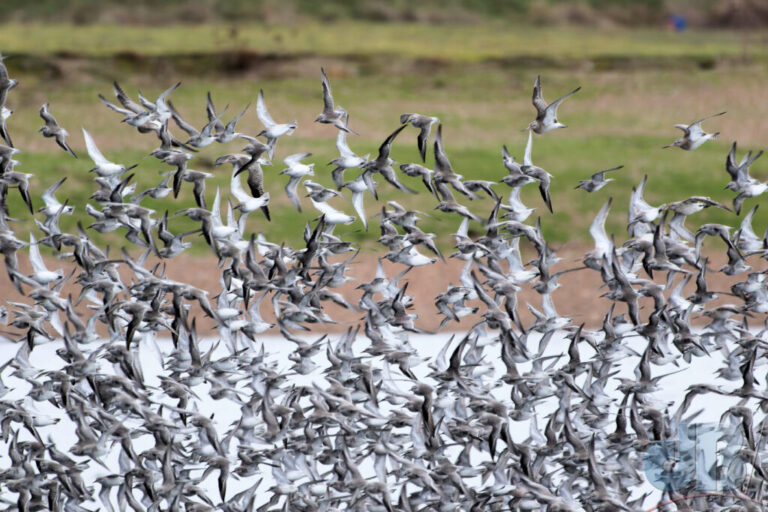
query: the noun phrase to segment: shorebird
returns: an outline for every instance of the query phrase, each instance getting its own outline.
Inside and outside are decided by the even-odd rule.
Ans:
[[[109,108],[124,115],[123,121],[135,127],[141,132],[157,131],[162,124],[159,120],[153,118],[152,113],[153,105],[147,101],[142,101],[143,97],[139,94],[140,104],[131,99],[120,86],[116,80],[113,84],[114,93],[123,108],[117,107],[106,100],[103,96],[99,96],[103,103]]]
[[[730,148],[726,162],[726,170],[732,178],[726,187],[738,194],[733,201],[734,210],[738,216],[740,213],[744,199],[758,196],[764,193],[768,188],[768,182],[762,182],[749,176],[749,170],[751,166],[764,152],[760,151],[753,156],[750,150],[737,165],[735,153],[738,145],[735,141]]]
[[[352,193],[352,197],[351,200],[354,208],[364,226],[367,232],[368,227],[367,218],[364,207],[364,192],[369,189],[362,175],[360,175],[355,180],[343,183],[342,187],[349,189]]]
[[[728,207],[711,199],[712,198],[701,196],[693,196],[684,200],[670,203],[664,208],[675,213],[669,223],[669,225],[672,233],[686,240],[690,241],[694,241],[694,236],[684,225],[685,220],[688,216],[710,207],[716,207],[726,211],[731,211]]]
[[[336,147],[339,152],[340,156],[330,161],[328,165],[336,165],[331,174],[332,178],[338,190],[341,188],[344,181],[344,173],[347,169],[356,168],[360,168],[368,161],[370,154],[361,157],[354,153],[349,147],[346,140],[347,131],[339,130],[336,141]],[[348,115],[345,120],[345,126],[348,125],[349,117]]]
[[[239,121],[247,111],[250,105],[251,104],[247,104],[242,111],[219,130],[218,128],[220,122],[215,115],[214,117],[214,132],[216,135],[217,142],[222,143],[227,143],[239,137],[242,137],[242,134],[235,131],[236,126]]]
[[[643,195],[648,176],[645,174],[643,179],[637,187],[633,187],[629,205],[628,218],[628,230],[631,236],[637,236],[652,232],[648,225],[657,219],[666,206],[665,203],[654,208],[644,200]]]
[[[396,162],[390,158],[391,146],[398,134],[404,129],[406,125],[402,125],[389,135],[379,147],[377,158],[368,161],[363,164],[364,171],[363,175],[370,192],[378,200],[378,195],[375,187],[373,183],[372,175],[378,173],[382,175],[386,181],[402,191],[410,193],[416,192],[401,183],[398,179],[392,165]]]
[[[605,186],[609,182],[615,180],[612,178],[606,178],[605,173],[616,171],[621,169],[625,166],[621,165],[616,167],[597,172],[592,175],[590,179],[586,180],[580,180],[578,185],[574,188],[576,189],[580,188],[588,192],[594,192],[599,190]]]
[[[45,205],[38,210],[43,213],[47,218],[51,218],[61,214],[71,215],[76,210],[74,206],[63,204],[55,197],[55,193],[67,177],[63,177],[47,189],[45,191],[42,195],[42,199]]]
[[[541,83],[540,76],[537,76],[533,90],[532,102],[537,111],[537,118],[529,124],[527,130],[531,130],[538,134],[543,134],[558,128],[568,127],[557,120],[557,110],[560,104],[567,98],[580,90],[580,86],[551,103],[547,105],[542,96]]]
[[[422,181],[429,192],[437,198],[437,195],[433,185],[433,178],[435,171],[418,164],[412,163],[401,164],[400,169],[403,173],[411,177],[421,178]]]
[[[447,190],[447,185],[471,199],[475,199],[475,195],[463,184],[462,176],[454,172],[443,146],[442,139],[442,125],[438,125],[434,143],[435,168],[433,175],[434,177],[435,187],[439,192],[442,188]]]
[[[33,281],[40,285],[45,286],[49,284],[63,279],[64,275],[63,270],[52,271],[48,270],[41,256],[36,238],[35,238],[34,234],[30,233],[29,254],[30,262],[33,268],[33,273],[28,277]]]
[[[549,191],[550,181],[551,175],[541,168],[534,165],[531,158],[532,148],[532,133],[530,130],[526,147],[522,166],[520,167],[523,174],[538,181],[540,193],[551,214],[553,213]]]
[[[2,174],[0,174],[0,183],[1,183],[8,187],[16,187],[20,194],[30,213],[34,213],[32,202],[29,192],[29,179],[35,176],[29,173],[23,173],[12,170],[7,170]]]
[[[528,208],[520,199],[520,195],[521,187],[517,186],[518,187],[513,187],[508,196],[507,204],[500,204],[501,209],[505,210],[503,217],[508,220],[512,220],[518,222],[524,222],[535,210],[535,208]]]
[[[172,116],[172,112],[165,99],[182,84],[178,82],[174,85],[162,92],[154,102],[145,101],[140,92],[139,97],[147,110],[146,114],[142,112],[135,117],[138,119],[129,118],[124,121],[138,127],[147,123],[150,119],[167,126],[167,122]]]
[[[269,201],[269,193],[263,193],[256,197],[249,196],[242,187],[240,180],[235,171],[233,171],[230,190],[237,200],[238,202],[234,208],[240,210],[244,216],[245,215],[253,211],[266,208]]]
[[[84,127],[82,130],[88,154],[95,165],[89,172],[93,172],[102,177],[114,180],[126,171],[136,167],[136,164],[129,167],[120,164],[116,164],[107,160],[99,150],[91,136]]]
[[[288,197],[298,211],[301,211],[301,205],[297,193],[297,187],[302,178],[309,176],[314,176],[314,163],[308,164],[301,163],[302,159],[309,157],[312,153],[301,153],[291,155],[285,158],[284,163],[289,167],[280,172],[291,177],[285,188]]]
[[[296,121],[283,124],[278,124],[273,120],[268,111],[263,96],[263,90],[260,90],[257,100],[257,116],[261,122],[266,127],[256,136],[263,136],[267,138],[268,144],[273,149],[278,138],[284,135],[291,136],[297,127]]]
[[[689,125],[678,124],[673,126],[683,131],[684,134],[682,138],[676,140],[671,144],[662,147],[663,149],[673,147],[679,147],[685,150],[694,150],[707,141],[715,139],[721,132],[709,133],[705,133],[701,127],[702,122],[711,118],[727,114],[724,111],[719,113],[705,117],[694,122]]]
[[[432,125],[440,122],[439,118],[435,117],[427,116],[415,113],[408,113],[400,115],[400,123],[404,124],[408,123],[420,130],[417,140],[417,146],[423,162],[425,161],[427,148],[427,140],[429,136]]]
[[[339,211],[327,204],[326,200],[318,200],[311,198],[310,199],[313,205],[321,214],[326,224],[329,228],[331,233],[333,226],[340,224],[350,224],[355,221],[355,217]]]
[[[342,107],[334,105],[334,101],[331,92],[330,84],[326,74],[323,68],[321,68],[324,108],[320,115],[316,117],[315,122],[327,124],[332,124],[338,129],[356,135],[356,133],[347,127],[345,121],[348,114]]]
[[[261,198],[265,194],[264,187],[264,180],[263,171],[259,160],[253,161],[252,156],[241,154],[229,154],[218,158],[214,164],[218,166],[230,162],[233,166],[234,177],[238,176],[244,171],[248,170],[248,175],[246,181],[252,196],[257,199]],[[271,221],[268,205],[266,204],[260,208],[262,212],[268,221]]]
[[[68,145],[65,138],[69,135],[67,131],[58,125],[55,118],[49,111],[49,104],[47,103],[40,108],[40,116],[45,122],[45,126],[41,127],[39,131],[46,137],[51,137],[55,138],[57,144],[63,149],[77,159],[77,156]]]

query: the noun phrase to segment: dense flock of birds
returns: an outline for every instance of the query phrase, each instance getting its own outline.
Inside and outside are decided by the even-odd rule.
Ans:
[[[86,211],[94,223],[73,233],[61,232],[58,219],[80,208],[56,197],[63,177],[33,201],[29,174],[17,169],[6,100],[17,83],[0,64],[0,100],[4,145],[0,145],[0,245],[9,279],[27,300],[3,305],[7,351],[13,341],[18,348],[0,369],[0,421],[3,445],[0,498],[5,510],[372,511],[518,511],[763,510],[768,392],[762,385],[767,344],[759,321],[768,310],[764,272],[751,272],[750,262],[768,255],[768,243],[752,230],[753,207],[737,227],[708,223],[691,232],[684,221],[706,207],[731,208],[705,196],[654,206],[642,199],[647,176],[632,189],[625,243],[604,230],[612,200],[603,205],[589,228],[595,244],[579,268],[553,271],[559,259],[519,196],[522,188],[535,183],[550,211],[549,173],[532,162],[532,138],[562,127],[557,108],[579,88],[552,103],[545,102],[538,77],[532,94],[536,114],[521,163],[503,147],[501,179],[467,180],[451,168],[438,118],[407,112],[373,157],[356,155],[348,145],[350,115],[333,101],[329,79],[322,70],[323,110],[315,121],[335,127],[339,156],[328,170],[336,190],[308,180],[316,171],[307,153],[284,156],[287,195],[295,207],[316,209],[304,230],[305,247],[292,248],[257,235],[257,225],[272,221],[263,168],[275,162],[280,139],[295,132],[298,124],[274,122],[260,91],[255,108],[265,130],[252,136],[235,131],[248,106],[226,124],[208,94],[206,124],[199,129],[184,120],[169,99],[178,83],[152,101],[139,94],[137,103],[115,82],[116,103],[100,97],[125,123],[161,143],[150,155],[169,166],[158,186],[138,191],[129,166],[107,160],[86,128],[82,131],[96,187]],[[443,259],[433,235],[418,228],[422,214],[390,200],[368,216],[363,199],[378,200],[379,178],[409,195],[416,186],[457,222],[454,257],[466,262],[456,282],[434,299],[446,330],[467,315],[478,322],[446,342],[435,358],[421,358],[408,337],[421,332],[404,276],[410,269]],[[733,400],[720,422],[723,433],[739,448],[740,479],[717,493],[702,492],[693,481],[667,486],[650,501],[643,457],[649,447],[672,439],[710,403]],[[334,291],[351,279],[345,274],[357,251],[333,232],[336,225],[378,221],[386,258],[403,270],[388,278],[382,267],[351,296]],[[601,328],[591,330],[557,313],[554,300],[561,274],[575,270],[599,274],[609,304]],[[219,260],[221,290],[205,290],[166,277],[165,270],[199,233]],[[232,164],[230,195],[205,190],[211,173],[191,169],[195,152],[213,143],[246,142],[242,152],[219,156],[215,165]],[[725,159],[735,211],[768,188],[748,172],[762,152],[738,158],[735,142]],[[672,405],[656,398],[665,377],[704,357],[723,360],[716,375],[699,375]],[[324,306],[331,302],[359,313],[361,319],[340,335],[310,337],[313,324],[333,321]],[[17,188],[37,227],[27,241],[16,238],[6,196]],[[89,231],[120,231],[143,255],[109,256],[89,238]],[[415,126],[421,163],[397,164],[390,156],[394,140],[408,134]],[[141,201],[190,193],[198,206],[160,216]],[[278,359],[262,334],[275,326],[263,319],[261,308],[270,306],[283,341],[293,347],[286,361]],[[718,135],[703,132],[702,120],[679,127],[684,134],[671,145],[690,151]],[[47,103],[41,108],[42,134],[77,159]],[[727,265],[711,269],[701,247],[706,237],[717,238],[727,252]],[[524,323],[516,296],[526,286],[541,294],[541,307],[525,304],[535,320]],[[608,185],[614,166],[574,185],[590,194]],[[40,243],[76,266],[68,275],[41,259]],[[728,292],[712,292],[705,277],[714,271],[738,278]],[[146,378],[142,366],[153,346],[160,352],[161,372]],[[201,224],[195,232],[173,233],[171,219],[183,215]],[[35,352],[55,344],[57,360],[35,367]],[[197,332],[201,314],[216,322],[215,335]],[[215,408],[237,410],[236,421],[222,425]],[[424,165],[434,125],[434,168]],[[716,459],[705,471],[714,476],[728,470]],[[29,257],[33,273],[22,273],[17,261]],[[619,377],[619,367],[629,363],[635,375]],[[73,284],[80,294],[63,296],[64,283]],[[469,237],[471,223],[486,234]],[[691,326],[695,318],[708,318],[705,326]],[[352,192],[350,209],[341,190]],[[150,254],[161,262],[149,267]],[[65,430],[77,441],[67,444]]]

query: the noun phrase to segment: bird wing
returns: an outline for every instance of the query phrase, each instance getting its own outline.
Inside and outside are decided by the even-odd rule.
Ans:
[[[706,120],[716,117],[721,116],[727,113],[727,111],[723,111],[721,112],[707,116],[698,120],[694,123],[692,124],[699,124]]]
[[[698,122],[693,123],[687,127],[686,132],[686,136],[691,139],[697,139],[704,135],[703,129],[701,128],[700,121],[696,121]]]
[[[285,188],[286,194],[291,202],[296,207],[298,211],[301,211],[301,207],[299,199],[297,193],[297,188],[298,184],[301,179],[300,177],[291,177]]]
[[[612,253],[612,243],[605,230],[605,223],[612,201],[611,197],[602,207],[591,224],[589,231],[595,242],[595,252],[602,256]]]
[[[212,99],[210,91],[208,91],[206,97],[206,113],[209,121],[213,120],[217,116],[214,105]]]
[[[621,169],[625,166],[621,165],[616,167],[600,171],[597,172],[592,175],[592,180],[601,181],[605,179],[604,175],[606,174],[604,173],[616,171]]]
[[[690,138],[695,139],[700,137],[704,135],[704,130],[700,127],[702,122],[711,118],[723,115],[727,112],[724,111],[719,113],[702,118],[696,121],[688,126],[686,131],[686,135]]]
[[[40,110],[40,114],[41,118],[45,121],[46,126],[50,128],[50,129],[54,129],[58,127],[56,120],[53,115],[49,111],[49,104],[45,103]]]
[[[739,166],[738,173],[738,181],[741,183],[749,183],[753,180],[749,175],[749,170],[752,164],[763,154],[763,149],[753,156],[752,156],[750,151],[743,159]]]
[[[6,142],[9,146],[13,147],[13,144],[9,134],[7,130],[6,124],[6,120],[4,118],[0,123],[0,137],[2,137]],[[2,108],[2,104],[0,104],[0,108]]]
[[[262,123],[267,129],[277,124],[271,117],[267,109],[264,99],[263,94],[263,90],[260,90],[257,100],[257,116]]]
[[[519,248],[520,237],[515,237],[510,240],[509,248],[507,254],[507,259],[509,266],[509,272],[521,272],[525,270],[522,261],[522,257]]]
[[[40,253],[36,238],[35,238],[34,234],[30,233],[30,237],[29,256],[33,269],[35,273],[49,272],[43,261]]]
[[[235,172],[233,172],[231,180],[230,190],[231,192],[239,202],[245,202],[250,198],[242,187],[239,176],[235,175]]]
[[[210,91],[208,91],[206,97],[206,112],[209,122],[215,122],[213,127],[215,132],[219,132],[224,130],[224,126],[222,122],[218,120],[219,116],[216,112],[212,99]]]
[[[560,317],[556,310],[553,299],[551,293],[546,293],[542,295],[542,310],[546,318],[555,318]]]
[[[187,133],[191,137],[199,136],[200,134],[197,129],[183,119],[170,101],[168,101],[167,104],[171,112],[172,117],[178,126]],[[208,123],[215,123],[216,117]]]
[[[300,163],[301,160],[310,156],[311,156],[311,153],[298,153],[287,156],[284,160],[284,163],[290,167],[293,167]]]
[[[231,201],[228,201],[227,214],[227,226],[235,229],[239,231],[239,225],[235,217],[234,212]]]
[[[425,157],[427,148],[427,140],[430,134],[431,128],[431,124],[427,124],[422,127],[417,138],[417,143],[422,160],[425,161]]]
[[[323,68],[321,68],[322,79],[323,95],[324,106],[323,113],[333,113],[334,109],[334,102],[332,97],[330,84],[326,74]]]
[[[167,89],[159,95],[154,104],[156,108],[161,110],[164,109],[168,109],[165,101],[168,95],[181,85],[180,81],[174,85]]]
[[[502,157],[504,162],[506,163],[510,159],[514,160],[514,159],[510,154],[506,145],[502,145]]]
[[[211,213],[211,223],[213,227],[218,227],[223,225],[221,218],[220,211],[220,203],[221,199],[220,194],[220,188],[217,186],[215,198],[212,206]]]
[[[106,106],[112,110],[125,116],[131,116],[135,114],[131,111],[120,107],[108,101],[103,95],[99,94],[99,98],[102,102]]]
[[[529,130],[529,135],[525,150],[523,162],[523,166],[533,166],[531,155],[532,151],[532,131]]]
[[[115,95],[120,103],[127,109],[131,111],[135,114],[143,113],[146,109],[131,99],[124,91],[119,85],[116,81],[113,84]]]
[[[683,131],[684,133],[684,137],[690,137],[691,133],[691,125],[676,124],[674,127],[679,129]],[[699,129],[700,131],[700,126]]]
[[[533,90],[532,101],[533,106],[536,108],[538,113],[541,114],[545,112],[547,108],[547,103],[543,100],[540,79],[540,74],[536,79]]]
[[[154,110],[155,106],[155,104],[148,99],[139,91],[138,93],[138,97],[140,104],[144,107],[144,111],[150,110],[148,111]]]
[[[244,108],[237,116],[227,123],[225,130],[230,131],[234,132],[235,127],[237,123],[242,117],[246,112],[250,106],[249,102]]]
[[[367,231],[367,218],[365,214],[364,205],[364,192],[353,192],[352,197],[352,203],[354,208],[364,225]]]
[[[729,151],[726,161],[726,170],[731,177],[732,181],[736,181],[738,178],[740,168],[744,161],[740,163],[736,163],[736,157],[737,143],[738,142],[734,141]]]
[[[581,88],[580,86],[563,96],[559,98],[546,107],[546,117],[551,117],[553,121],[557,115],[557,109],[562,102],[569,97],[579,91]]]
[[[751,239],[759,239],[755,233],[752,226],[752,220],[755,213],[759,205],[755,205],[747,214],[744,218],[740,226],[739,233],[739,237],[745,236]]]
[[[7,94],[11,87],[9,86],[11,85],[8,72],[6,66],[2,61],[2,57],[0,55],[0,109],[4,106],[7,98]]]
[[[444,150],[442,140],[442,125],[438,125],[434,143],[435,164],[437,172],[443,174],[445,173],[454,174],[449,160]]]
[[[200,134],[205,137],[210,137],[218,127],[222,125],[220,117],[226,112],[228,105],[224,110],[206,124],[201,130]]]
[[[643,197],[644,187],[647,181],[647,175],[645,175],[643,179],[632,194],[630,202],[630,211],[632,212],[645,209],[650,208],[650,205],[645,201]]]
[[[258,198],[264,194],[263,181],[263,172],[256,162],[256,167],[249,169],[247,181],[251,193],[254,198]]]
[[[381,162],[386,161],[389,157],[392,143],[396,137],[407,125],[403,124],[389,135],[385,140],[379,147],[379,154],[377,160]]]
[[[336,146],[342,158],[354,158],[356,155],[349,147],[346,141],[346,132],[342,130],[339,130],[337,135]]]
[[[312,202],[315,208],[323,214],[327,216],[338,215],[340,212],[331,206],[326,202],[313,201]]]
[[[45,191],[42,195],[43,200],[47,206],[58,206],[60,204],[54,195],[59,186],[67,179],[65,175],[58,181],[47,189]]]
[[[94,162],[98,166],[112,163],[107,160],[99,150],[96,145],[93,139],[86,129],[82,128],[83,135],[84,137],[87,150],[89,156]]]

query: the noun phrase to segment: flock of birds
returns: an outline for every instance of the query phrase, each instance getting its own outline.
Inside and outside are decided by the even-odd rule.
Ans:
[[[27,301],[6,303],[1,312],[6,334],[19,348],[0,369],[0,422],[3,446],[0,499],[6,510],[366,511],[519,511],[764,510],[767,389],[760,384],[768,344],[755,319],[768,311],[765,272],[751,272],[750,261],[768,255],[768,242],[752,230],[753,207],[737,227],[707,223],[690,232],[685,219],[707,207],[730,208],[705,196],[653,207],[642,198],[647,175],[631,193],[626,242],[619,243],[604,230],[611,199],[599,210],[589,230],[596,244],[578,269],[553,270],[559,259],[519,196],[523,186],[536,183],[550,211],[550,173],[532,163],[532,137],[563,127],[557,108],[579,88],[551,103],[544,101],[539,77],[533,88],[535,113],[522,163],[502,147],[503,179],[467,180],[453,170],[442,141],[438,118],[408,112],[374,155],[358,156],[348,146],[349,114],[334,102],[328,77],[322,72],[323,111],[315,120],[335,127],[339,157],[331,161],[334,190],[308,180],[316,171],[308,153],[285,156],[286,193],[297,210],[308,201],[319,215],[304,228],[305,247],[291,248],[248,231],[246,223],[273,222],[263,169],[275,161],[279,140],[295,131],[298,124],[274,122],[260,91],[255,110],[265,129],[253,137],[235,131],[248,107],[226,123],[208,95],[206,124],[199,130],[182,117],[169,99],[178,83],[152,101],[139,94],[137,103],[115,82],[116,103],[100,99],[127,124],[161,141],[151,156],[170,166],[158,186],[138,191],[130,167],[106,159],[87,130],[82,131],[96,187],[86,211],[94,223],[71,234],[60,230],[59,219],[76,208],[56,196],[65,176],[45,190],[39,210],[30,190],[31,174],[16,170],[6,101],[17,83],[0,63],[0,102],[4,145],[0,145],[0,248],[10,280]],[[432,234],[418,228],[423,214],[390,201],[377,214],[385,258],[403,269],[389,278],[380,264],[376,277],[359,284],[355,298],[339,293],[356,248],[333,233],[336,225],[360,222],[368,229],[364,198],[378,196],[379,178],[410,195],[391,157],[392,144],[410,126],[419,129],[417,143],[422,162],[399,165],[402,175],[420,178],[425,191],[457,224],[453,257],[466,262],[456,283],[434,298],[445,328],[468,316],[478,320],[462,334],[451,336],[435,358],[422,358],[408,338],[421,331],[404,276],[413,268],[443,259]],[[733,400],[720,422],[744,469],[739,482],[717,493],[697,492],[694,481],[665,487],[649,502],[643,454],[659,442],[674,440],[679,426],[696,418],[712,401]],[[554,299],[560,275],[575,270],[600,274],[609,304],[601,328],[592,330],[557,312]],[[220,261],[220,291],[205,290],[166,277],[165,270],[199,233]],[[233,165],[229,197],[216,190],[210,208],[205,183],[213,174],[189,168],[197,149],[244,140],[243,152],[219,156],[215,165]],[[737,158],[735,142],[725,159],[735,211],[768,188],[748,172],[762,152]],[[664,378],[700,358],[723,358],[716,377],[700,374],[672,405],[656,398]],[[334,321],[325,308],[330,302],[360,313],[360,320],[339,336],[307,337],[314,324]],[[27,242],[16,237],[6,197],[15,187],[34,218],[36,229]],[[121,231],[142,256],[110,256],[90,239],[89,231]],[[141,202],[186,193],[190,183],[197,206],[161,216]],[[295,345],[287,361],[276,358],[261,334],[276,326],[261,317],[267,303],[285,343]],[[703,132],[702,120],[679,127],[684,135],[671,145],[690,151],[718,135]],[[39,112],[45,123],[40,131],[77,159],[47,103]],[[729,262],[720,269],[711,268],[701,246],[707,236],[720,240]],[[541,310],[526,303],[535,320],[524,323],[516,297],[525,286],[541,294]],[[40,254],[40,243],[75,264],[73,271],[51,270]],[[740,278],[726,293],[709,290],[706,276],[715,271]],[[592,193],[607,185],[615,166],[576,185]],[[36,351],[55,341],[57,359],[40,368],[32,364]],[[155,346],[162,360],[160,374],[145,378],[143,363]],[[172,218],[183,215],[201,224],[199,230],[171,232]],[[235,422],[222,425],[211,405],[239,411]],[[200,314],[216,323],[216,335],[197,334]],[[434,167],[424,165],[434,125]],[[33,271],[26,275],[17,263],[27,252]],[[718,460],[704,470],[714,476],[727,470]],[[355,216],[348,214],[342,190],[348,188]],[[80,295],[62,295],[65,282],[76,286]],[[633,377],[617,376],[627,363],[635,368]],[[170,132],[174,124],[188,135],[184,141]],[[471,222],[485,234],[470,237]],[[695,327],[691,320],[704,317],[708,325]],[[68,428],[77,442],[61,441]],[[684,292],[694,278],[695,292]]]

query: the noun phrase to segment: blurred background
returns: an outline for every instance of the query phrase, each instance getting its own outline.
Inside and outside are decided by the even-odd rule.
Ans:
[[[15,22],[68,22],[82,24],[106,22],[148,25],[159,25],[171,23],[246,22],[271,23],[292,23],[314,20],[329,22],[348,20],[379,22],[472,23],[480,23],[492,20],[546,25],[567,24],[586,26],[657,26],[666,22],[670,16],[683,16],[695,27],[728,28],[763,27],[768,19],[768,6],[762,0],[698,0],[694,2],[683,0],[424,0],[417,3],[406,0],[329,0],[322,2],[307,0],[168,0],[161,2],[138,0],[128,3],[117,0],[39,0],[32,2],[21,0],[4,0],[4,20]]]
[[[361,134],[348,142],[358,154],[375,153],[379,144],[398,124],[399,113],[417,112],[441,117],[446,148],[457,172],[468,178],[499,180],[507,173],[501,164],[502,143],[520,160],[527,135],[521,131],[535,115],[529,99],[535,76],[541,74],[545,100],[552,100],[581,84],[583,89],[565,103],[559,115],[568,128],[534,140],[534,162],[553,174],[554,216],[545,210],[534,186],[524,192],[524,201],[536,207],[548,239],[561,244],[589,244],[588,222],[607,197],[615,197],[608,228],[622,232],[630,188],[648,173],[647,199],[652,203],[682,199],[678,183],[686,183],[686,192],[726,201],[724,161],[730,143],[737,139],[742,149],[761,149],[768,131],[768,2],[761,0],[579,0],[425,0],[421,2],[362,0],[178,0],[125,2],[104,0],[5,0],[0,18],[0,47],[9,71],[21,84],[9,95],[8,106],[16,112],[8,122],[24,171],[34,173],[33,189],[40,192],[64,173],[70,177],[60,191],[75,204],[85,204],[93,190],[80,127],[87,127],[108,159],[138,165],[136,180],[140,188],[156,184],[164,165],[145,157],[158,143],[152,135],[140,135],[97,100],[100,93],[113,100],[112,81],[117,80],[134,99],[138,90],[151,99],[179,79],[183,85],[172,94],[172,102],[192,125],[204,125],[206,92],[210,91],[218,108],[229,107],[224,118],[235,115],[263,89],[270,112],[278,122],[299,121],[295,135],[281,138],[273,167],[266,169],[267,183],[282,221],[267,223],[253,213],[248,224],[254,230],[299,244],[301,234],[292,227],[313,218],[313,212],[299,213],[289,207],[282,189],[288,178],[279,175],[285,155],[311,150],[318,181],[330,184],[330,160],[336,156],[334,127],[313,123],[322,106],[320,67],[327,69],[336,101],[351,113],[351,127]],[[674,126],[725,110],[728,114],[705,123],[706,131],[722,131],[720,139],[693,152],[659,149],[679,136]],[[39,106],[48,101],[57,120],[72,133],[70,143],[82,158],[73,160],[39,134]],[[217,174],[207,188],[211,196],[217,183],[226,189],[230,171],[212,166],[216,156],[242,149],[237,140],[224,146],[215,144],[198,153],[192,167]],[[591,197],[572,188],[596,170],[625,165],[612,184]],[[407,129],[396,142],[392,156],[400,163],[418,161],[415,129]],[[378,234],[376,221],[368,234],[359,223],[345,228],[350,238],[369,250]],[[430,210],[424,195],[406,196],[385,185],[383,198]],[[423,221],[426,229],[442,234],[452,233],[457,227],[438,212]],[[184,189],[180,202],[146,200],[159,212],[193,205],[191,190]],[[240,131],[255,136],[262,128],[252,107],[238,125]],[[727,213],[713,209],[698,214],[697,221],[722,221]],[[757,177],[768,178],[768,167],[760,160],[752,170]],[[63,219],[65,229],[88,218]],[[381,207],[367,198],[369,215]],[[444,247],[452,244],[451,237],[439,237]],[[179,217],[179,230],[192,227]],[[758,214],[756,230],[768,218]]]

